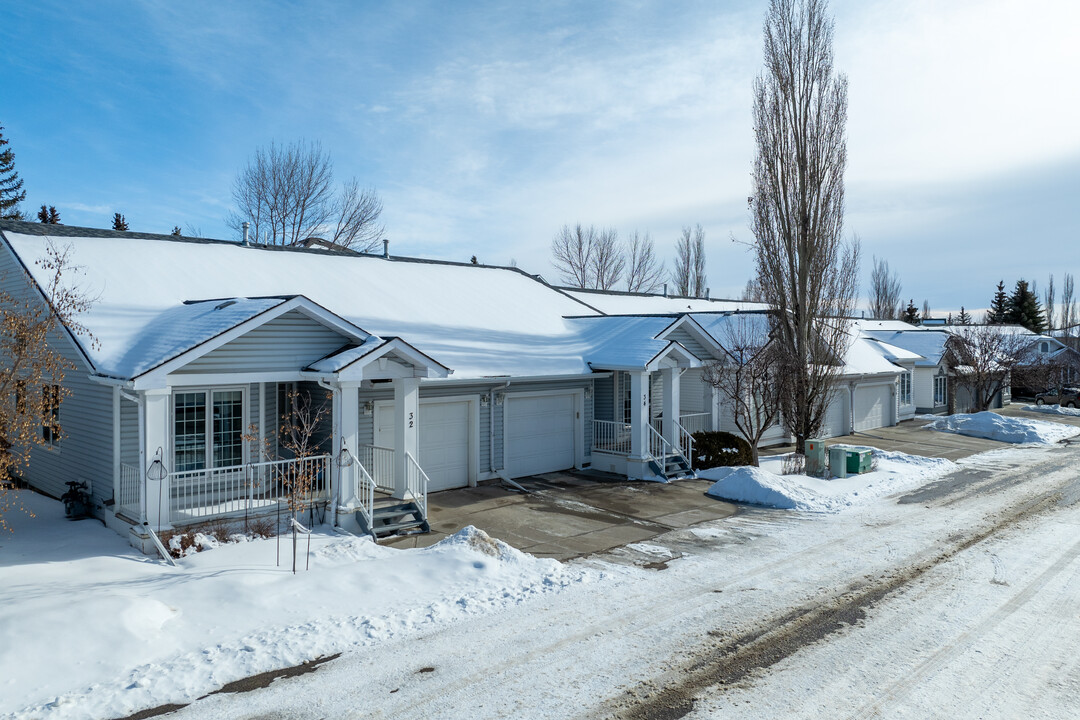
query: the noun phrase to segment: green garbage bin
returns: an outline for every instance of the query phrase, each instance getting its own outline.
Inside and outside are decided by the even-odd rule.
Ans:
[[[872,451],[868,449],[853,449],[848,451],[846,468],[848,474],[857,474],[871,471],[872,455]]]

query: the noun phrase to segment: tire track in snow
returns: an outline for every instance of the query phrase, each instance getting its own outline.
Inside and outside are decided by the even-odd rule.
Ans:
[[[1061,554],[1056,561],[980,623],[961,634],[946,647],[938,651],[921,663],[914,669],[893,682],[880,697],[852,715],[853,720],[859,720],[878,716],[884,707],[895,703],[913,692],[920,683],[939,672],[952,661],[969,650],[975,642],[995,629],[1004,621],[1027,604],[1050,582],[1058,577],[1080,558],[1080,540]],[[1024,644],[1032,639],[1028,635]]]

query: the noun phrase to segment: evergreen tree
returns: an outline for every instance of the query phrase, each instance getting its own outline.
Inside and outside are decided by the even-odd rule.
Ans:
[[[125,217],[120,213],[118,212],[114,214],[112,229],[116,231],[126,231],[129,229]]]
[[[908,304],[903,313],[901,320],[910,324],[916,325],[920,324],[919,310],[914,304],[913,299],[910,299]]]
[[[181,228],[178,226],[174,226],[174,227],[171,233],[172,236],[181,236],[182,234]]]
[[[970,315],[966,313],[964,306],[961,306],[960,312],[956,318],[956,324],[965,326],[972,324],[972,319]]]
[[[0,219],[23,220],[24,218],[18,206],[21,201],[25,199],[26,193],[22,188],[23,182],[14,168],[14,152],[3,147],[10,143],[2,136],[3,126],[0,126]]]
[[[1007,322],[1008,310],[1008,295],[1005,293],[1003,281],[999,281],[998,285],[989,309],[986,320],[988,324],[1001,324]]]
[[[44,224],[60,224],[60,216],[55,206],[47,206],[43,203],[37,215],[38,221]]]
[[[1020,325],[1037,334],[1043,333],[1045,329],[1045,317],[1036,292],[1032,290],[1026,280],[1019,279],[1012,294],[1007,300],[1006,322]]]

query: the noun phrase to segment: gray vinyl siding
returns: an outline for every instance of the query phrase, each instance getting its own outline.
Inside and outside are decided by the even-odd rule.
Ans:
[[[650,373],[650,418],[657,418],[662,416],[663,412],[663,382],[661,373],[657,372]]]
[[[113,497],[113,387],[90,381],[91,369],[66,333],[59,330],[51,334],[47,342],[74,366],[66,372],[62,384],[71,393],[61,404],[59,414],[61,437],[58,444],[50,447],[36,446],[31,448],[29,465],[21,474],[31,486],[57,498],[66,491],[65,481],[82,480],[91,482],[93,496],[99,505]],[[0,287],[17,301],[27,300],[42,304],[40,293],[24,280],[26,276],[7,243],[3,241],[0,253]]]
[[[594,416],[599,420],[606,420],[610,421],[615,419],[614,414],[615,410],[614,399],[616,397],[615,386],[617,382],[618,374],[614,374],[610,377],[606,378],[597,378],[594,382]]]
[[[680,380],[680,414],[705,412],[709,410],[709,388],[703,380],[703,368],[691,368],[682,374]]]
[[[293,310],[262,325],[193,361],[175,372],[188,373],[268,372],[298,370],[348,345],[349,339],[298,311]]]
[[[702,361],[706,361],[712,357],[711,352],[689,332],[685,328],[681,327],[674,330],[667,335],[665,339],[677,342],[684,347]]]

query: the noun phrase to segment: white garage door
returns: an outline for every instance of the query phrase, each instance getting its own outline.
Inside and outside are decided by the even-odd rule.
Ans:
[[[418,444],[418,462],[429,478],[429,492],[467,486],[469,477],[469,410],[470,404],[466,401],[449,402],[421,402],[419,407]],[[376,420],[375,444],[384,447],[395,447],[394,422],[394,406],[380,406]]]
[[[854,427],[856,431],[870,430],[891,424],[891,394],[888,385],[858,387],[855,392],[855,402]]]
[[[510,477],[520,477],[567,469],[575,466],[576,410],[575,394],[522,397],[507,396],[505,408],[506,469]]]
[[[847,392],[835,392],[826,410],[826,415],[821,434],[826,438],[847,435],[848,431]]]

